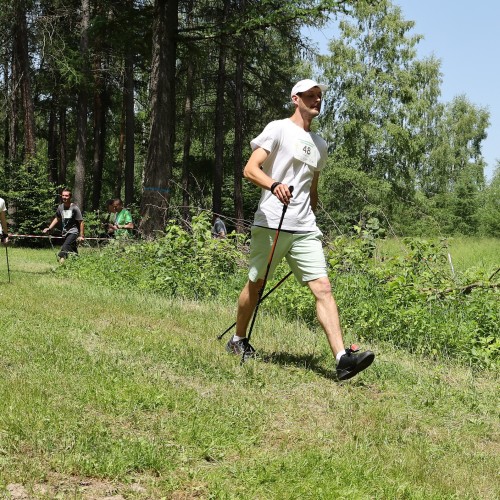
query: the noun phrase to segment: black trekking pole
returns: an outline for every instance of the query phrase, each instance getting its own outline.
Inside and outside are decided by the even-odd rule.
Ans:
[[[266,272],[264,278],[263,283],[258,293],[258,300],[255,308],[247,338],[248,342],[245,347],[241,360],[241,364],[243,364],[245,360],[245,356],[247,352],[253,328],[260,305],[263,300],[263,296],[266,285],[269,272],[279,236],[286,211],[287,211],[288,205],[283,203],[283,208],[281,218],[275,236],[268,261]],[[293,186],[289,186],[290,193],[294,192],[293,191]]]
[[[59,261],[59,258],[57,252],[55,250],[54,246],[52,242],[52,237],[50,233],[50,231],[48,235],[49,240],[52,250],[55,254],[56,258],[56,261]]]
[[[261,302],[262,302],[273,292],[288,278],[292,275],[292,271],[290,271],[287,275],[282,278],[276,285],[262,297]],[[223,332],[219,335],[217,337],[218,340],[221,340],[226,333],[236,326],[236,322],[235,322]]]
[[[6,255],[6,259],[8,274],[8,282],[11,283],[10,272],[9,260],[8,255],[8,250],[7,245],[5,245]]]

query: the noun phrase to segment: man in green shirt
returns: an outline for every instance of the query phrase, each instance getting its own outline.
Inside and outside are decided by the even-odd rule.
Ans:
[[[131,214],[128,210],[123,207],[123,202],[120,197],[113,200],[113,209],[115,213],[115,220],[114,224],[109,226],[110,228],[110,233],[116,237],[121,238],[131,236],[134,228],[135,227],[132,218]]]

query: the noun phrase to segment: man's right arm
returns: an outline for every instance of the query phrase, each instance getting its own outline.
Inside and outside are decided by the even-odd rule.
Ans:
[[[292,196],[286,184],[282,184],[269,176],[261,169],[262,165],[269,155],[268,151],[261,147],[257,147],[253,152],[244,169],[243,173],[245,178],[246,178],[256,185],[267,190],[271,190],[272,186],[276,184],[273,190],[273,194],[284,204],[288,204]]]
[[[43,229],[42,232],[45,233],[46,233],[53,229],[52,228],[56,226],[59,221],[59,220],[56,216],[49,225],[48,227]]]
[[[243,173],[244,177],[246,178],[256,185],[264,189],[270,189],[275,180],[268,176],[262,169],[262,165],[267,158],[269,154],[265,149],[258,147],[253,152],[244,168]]]

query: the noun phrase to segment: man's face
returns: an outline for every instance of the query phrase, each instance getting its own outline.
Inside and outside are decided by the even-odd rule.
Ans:
[[[61,194],[61,196],[62,202],[66,204],[70,202],[71,198],[71,193],[67,191],[63,191]]]
[[[300,110],[305,112],[313,117],[317,116],[321,113],[322,95],[322,90],[318,87],[315,87],[303,92],[299,95],[293,96],[297,98],[296,102]]]
[[[120,212],[122,210],[123,206],[120,202],[114,202],[113,205],[113,211],[116,213]]]

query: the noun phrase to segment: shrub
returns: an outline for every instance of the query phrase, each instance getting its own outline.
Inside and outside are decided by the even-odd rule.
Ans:
[[[406,250],[393,257],[383,256],[380,260],[373,258],[373,240],[364,237],[348,238],[344,236],[331,241],[325,250],[330,276],[345,332],[359,340],[385,341],[413,352],[436,357],[451,357],[478,366],[498,365],[500,350],[498,328],[500,313],[498,306],[499,289],[492,287],[484,270],[469,269],[466,273],[453,275],[447,265],[447,241],[403,240]],[[174,297],[181,297],[199,300],[214,299],[234,302],[247,278],[246,256],[243,251],[243,238],[234,234],[225,239],[212,239],[209,214],[203,213],[193,218],[191,230],[187,231],[173,222],[167,227],[164,236],[153,241],[128,243],[113,241],[100,253],[88,254],[68,262],[65,272],[123,289],[139,288]],[[311,325],[316,322],[314,302],[307,287],[301,287],[290,277],[266,301],[266,308],[292,319],[299,318]],[[284,263],[277,268],[274,280],[269,282],[266,292],[290,270]]]

